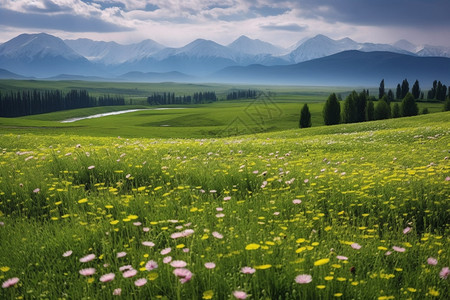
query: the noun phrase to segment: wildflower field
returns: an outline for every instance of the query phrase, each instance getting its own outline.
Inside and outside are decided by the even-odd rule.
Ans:
[[[450,113],[435,113],[416,117],[224,138],[194,139],[136,139],[66,135],[46,135],[45,130],[24,134],[3,130],[0,136],[0,244],[0,299],[109,299],[113,298],[142,299],[449,299],[450,168]]]

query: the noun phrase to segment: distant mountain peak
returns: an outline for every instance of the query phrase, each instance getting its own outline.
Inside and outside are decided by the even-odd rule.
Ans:
[[[279,55],[283,53],[283,49],[267,42],[262,41],[258,39],[252,39],[244,35],[242,35],[231,43],[228,47],[238,52],[254,55],[267,54],[275,55]]]

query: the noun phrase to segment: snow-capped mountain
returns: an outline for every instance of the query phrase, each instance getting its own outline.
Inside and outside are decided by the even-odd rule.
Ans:
[[[421,51],[421,47],[418,46],[413,44],[410,42],[404,39],[398,41],[393,44],[394,47],[408,51],[412,53],[417,53],[420,49]]]
[[[440,57],[450,57],[450,48],[448,47],[439,46],[425,45],[421,50],[417,52],[417,55],[422,56],[429,57],[427,56]]]
[[[237,52],[255,55],[267,54],[276,56],[283,54],[286,50],[282,48],[275,46],[272,44],[262,41],[258,39],[251,39],[246,36],[241,36],[230,44],[229,43],[228,48],[232,49]]]
[[[115,65],[130,61],[134,61],[154,54],[160,51],[166,47],[152,40],[145,40],[139,43],[124,45],[113,42],[94,41],[89,39],[79,39],[75,40],[65,40],[66,44],[77,52],[93,62],[100,63],[107,65]]]
[[[327,56],[344,51],[353,50],[357,50],[365,52],[380,51],[385,51],[406,54],[413,54],[405,50],[388,44],[359,43],[349,38],[339,39],[341,40],[335,40],[323,35],[318,35],[305,41],[288,55],[286,57],[293,63],[297,63]]]
[[[51,76],[56,74],[69,72],[73,74],[79,74],[94,71],[89,61],[64,43],[61,39],[44,33],[38,34],[22,34],[4,43],[0,47],[0,67],[16,73],[25,74],[28,76]]]

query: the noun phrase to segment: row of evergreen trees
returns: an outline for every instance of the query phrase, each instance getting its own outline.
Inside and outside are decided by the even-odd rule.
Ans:
[[[408,80],[404,79],[401,84],[397,84],[395,99],[400,100],[404,98],[408,92],[412,92],[411,93],[415,100],[424,100],[424,92],[421,90],[420,85],[418,80],[415,81],[410,91],[410,88]],[[447,93],[447,86],[439,81],[435,80],[434,79],[432,88],[427,92],[427,100],[445,101],[447,95],[450,95],[450,85]],[[389,101],[393,101],[395,97],[391,89],[387,93],[385,90],[384,83],[384,79],[380,82],[379,91],[379,100],[385,95]]]
[[[66,93],[59,90],[32,90],[25,90],[23,91],[11,92],[3,94],[0,93],[0,117],[17,117],[58,111],[71,109],[92,107],[99,106],[108,106],[125,105],[125,101],[123,97],[106,95],[98,97],[93,97],[85,90],[72,90]]]
[[[255,90],[237,90],[239,91],[235,91],[228,93],[226,99],[228,100],[247,99],[255,99],[259,94],[259,92]]]
[[[180,104],[184,105],[189,104],[201,104],[213,102],[217,101],[218,99],[215,92],[195,92],[193,96],[187,95],[179,96],[175,96],[175,93],[167,92],[162,93],[155,93],[147,98],[148,105],[165,105]]]

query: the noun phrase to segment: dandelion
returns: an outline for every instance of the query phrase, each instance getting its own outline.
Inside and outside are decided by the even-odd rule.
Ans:
[[[62,256],[65,257],[71,256],[73,252],[72,250],[67,250],[69,251],[64,252]]]
[[[170,265],[175,268],[183,268],[188,264],[184,261],[180,260],[175,260],[171,262]]]
[[[208,269],[214,269],[216,266],[217,265],[213,262],[208,262],[203,265]]]
[[[328,258],[323,258],[325,259],[321,259],[314,262],[314,266],[320,266],[328,263],[330,259]]]
[[[135,276],[137,274],[137,270],[133,269],[129,269],[131,270],[128,270],[123,273],[123,277],[125,278],[129,278]]]
[[[172,249],[169,247],[167,248],[166,248],[162,250],[161,250],[160,254],[162,255],[166,255],[170,253]]]
[[[256,272],[257,271],[253,268],[246,266],[247,267],[243,267],[241,270],[241,273],[246,274],[252,274]]]
[[[339,255],[335,257],[339,260],[348,260],[348,257]]]
[[[352,243],[351,246],[353,249],[358,250],[362,247],[362,246],[357,243]]]
[[[152,260],[151,260],[147,262],[145,266],[146,270],[149,271],[153,270],[158,268],[158,265],[156,261]]]
[[[166,256],[168,257],[164,257],[163,262],[165,264],[170,263],[172,261],[172,257],[170,256]]]
[[[306,284],[312,282],[312,276],[308,274],[299,274],[301,275],[296,276],[295,281],[296,283],[301,284]]]
[[[427,263],[430,265],[437,265],[438,262],[437,259],[433,258],[434,257],[430,257],[427,259]]]
[[[118,296],[120,296],[122,291],[121,288],[116,288],[115,290],[114,288],[113,295]]]
[[[113,273],[107,273],[109,274],[105,274],[101,276],[99,280],[102,282],[108,282],[114,280],[115,276],[115,274]]]
[[[248,244],[245,248],[245,250],[256,250],[260,248],[260,245],[255,243],[250,243],[252,244]]]
[[[125,252],[118,252],[116,256],[118,257],[116,258],[121,258],[126,256],[128,254]]]
[[[214,292],[212,290],[208,290],[204,292],[203,291],[203,295],[202,299],[212,299],[214,295]]]
[[[146,284],[147,283],[147,279],[143,278],[141,278],[137,280],[133,283],[138,287],[140,287]]]
[[[15,277],[11,278],[3,282],[2,287],[3,288],[8,288],[15,285],[19,282],[19,278],[18,277]]]
[[[149,241],[146,241],[142,242],[142,245],[149,247],[154,247],[155,245],[153,242]]]
[[[223,235],[218,232],[214,231],[213,233],[212,231],[212,234],[215,238],[220,239],[224,238],[223,237]]]
[[[243,291],[235,291],[234,290],[233,295],[236,299],[246,299],[247,297],[247,293]]]
[[[411,227],[407,227],[403,229],[403,234],[407,234],[413,229]]]
[[[291,202],[294,204],[300,204],[303,202],[299,199],[295,199]]]
[[[450,273],[449,267],[445,267],[440,271],[439,275],[441,279],[447,279],[447,278]]]
[[[79,259],[79,261],[83,263],[91,261],[96,258],[95,254],[89,254]]]
[[[393,246],[392,249],[397,252],[405,252],[406,249],[401,247],[395,246]]]
[[[94,274],[95,274],[96,270],[95,268],[84,268],[86,269],[82,269],[78,272],[82,275],[85,276],[90,276]]]

